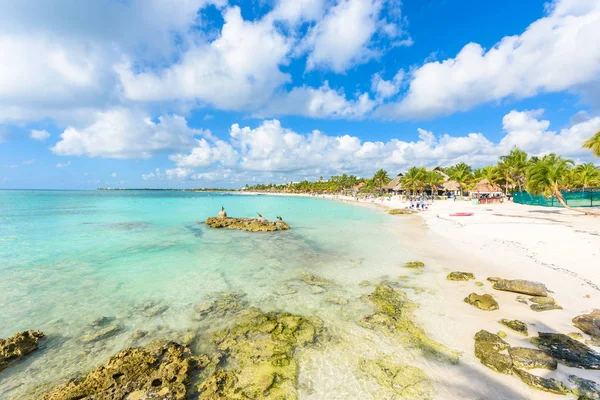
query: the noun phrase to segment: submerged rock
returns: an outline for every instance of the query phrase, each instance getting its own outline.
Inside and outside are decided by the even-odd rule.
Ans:
[[[521,334],[525,336],[528,336],[528,329],[527,325],[523,322],[518,320],[514,320],[502,319],[499,322],[512,330]]]
[[[600,345],[600,309],[594,309],[591,313],[587,314],[583,314],[576,317],[572,320],[573,324],[579,329],[585,333],[591,336],[592,340],[594,344]]]
[[[584,344],[575,340],[564,334],[548,333],[544,333],[540,332],[538,337],[530,339],[538,348],[547,352],[558,361],[566,365],[571,367],[596,370],[600,370],[600,354],[590,348]]]
[[[368,280],[364,280],[359,283],[360,288],[361,287],[365,287],[370,286],[370,282]]]
[[[582,400],[600,400],[600,385],[593,381],[578,377],[579,376],[571,375],[569,377],[569,381],[575,385],[575,388],[571,391]]]
[[[283,230],[289,230],[290,226],[286,223],[282,221],[278,221],[274,222],[259,218],[241,218],[219,217],[208,217],[206,223],[209,227],[216,228],[222,228],[243,230],[253,232],[265,232]]]
[[[327,290],[324,288],[320,286],[311,286],[311,293],[316,294],[321,294],[326,292]]]
[[[6,368],[12,362],[19,359],[28,354],[38,349],[38,340],[44,337],[44,333],[40,331],[32,330],[15,333],[12,337],[5,339],[0,339],[0,371]]]
[[[86,398],[108,400],[133,399],[185,399],[188,393],[187,386],[191,372],[194,367],[202,367],[208,364],[209,360],[206,356],[194,357],[186,347],[172,342],[157,344],[148,348],[128,348],[111,357],[107,363],[95,369],[84,377],[57,387],[42,396],[40,400],[66,400]]]
[[[434,399],[435,392],[429,379],[425,373],[418,368],[406,364],[395,362],[390,357],[378,358],[380,359],[370,360],[364,359],[360,361],[360,369],[365,373],[375,379],[381,388],[376,397],[383,399],[394,399],[398,398],[419,400],[424,399]]]
[[[86,343],[91,343],[103,340],[114,336],[121,331],[122,327],[117,324],[113,324],[115,325],[110,325],[96,330],[88,334],[81,337],[81,342]]]
[[[323,278],[316,276],[317,275],[306,273],[308,274],[303,274],[299,276],[299,279],[303,282],[309,285],[325,287],[331,286],[335,286],[333,282]]]
[[[404,267],[407,268],[422,268],[425,266],[424,262],[420,261],[412,261],[405,263]]]
[[[417,327],[414,322],[414,312],[418,306],[415,303],[411,302],[403,291],[394,289],[386,285],[377,285],[374,293],[364,297],[374,304],[375,314],[364,317],[361,321],[362,326],[370,329],[374,329],[400,340],[404,346],[416,348],[422,351],[425,356],[452,363],[457,363],[461,353],[452,350],[444,345],[429,338],[422,329]]]
[[[536,389],[546,391],[552,393],[559,394],[563,395],[567,393],[566,387],[559,381],[555,379],[551,378],[545,378],[537,376],[523,370],[514,367],[515,374],[520,377],[523,382],[532,387]]]
[[[223,352],[226,368],[219,368],[197,387],[202,399],[297,399],[298,364],[294,356],[294,349],[315,343],[324,332],[322,321],[318,318],[295,315],[287,313],[264,313],[255,309],[247,309],[244,314],[240,315],[232,328],[214,334],[214,342],[219,351]]]
[[[446,279],[450,281],[465,281],[474,280],[475,278],[474,274],[473,274],[469,272],[464,272],[456,271],[448,274]]]
[[[509,349],[510,345],[497,335],[484,330],[481,330],[475,334],[475,355],[480,361],[484,365],[498,372],[511,375],[513,366],[511,358],[508,354],[500,353]]]
[[[557,361],[548,353],[542,350],[520,347],[511,347],[508,351],[510,356],[511,356],[514,367],[524,369],[534,369],[538,368],[552,370],[556,370],[557,366]]]
[[[201,303],[196,307],[195,312],[191,319],[198,321],[210,318],[219,318],[228,315],[233,315],[240,312],[248,306],[248,304],[244,299],[246,294],[241,292],[228,292],[222,293],[216,295],[214,300]]]
[[[487,280],[493,283],[493,288],[499,290],[512,292],[530,295],[535,296],[548,296],[547,290],[544,284],[536,282],[524,280],[508,280],[500,278],[495,277],[491,277]]]
[[[482,310],[489,311],[498,310],[499,306],[497,302],[494,297],[488,294],[479,295],[475,293],[471,293],[469,296],[464,299],[465,302],[474,306]]]
[[[534,303],[530,307],[533,311],[540,312],[554,310],[562,310],[562,307],[556,303],[554,298],[549,296],[535,296],[528,299]]]
[[[347,305],[348,303],[348,299],[340,297],[329,297],[325,300],[329,303],[340,305]]]

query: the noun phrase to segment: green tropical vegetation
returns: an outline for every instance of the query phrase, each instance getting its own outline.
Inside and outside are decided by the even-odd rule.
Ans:
[[[455,181],[461,195],[471,190],[479,182],[486,180],[490,183],[499,187],[505,193],[526,191],[533,195],[554,196],[564,207],[572,209],[566,202],[562,192],[583,190],[600,187],[600,167],[592,163],[584,163],[577,165],[572,161],[555,154],[549,154],[542,157],[530,156],[521,149],[514,148],[507,155],[501,156],[496,164],[475,169],[463,162],[444,168],[428,169],[421,166],[414,166],[387,187],[392,180],[387,171],[380,169],[369,179],[345,174],[331,177],[328,181],[321,178],[314,182],[305,181],[279,185],[271,184],[246,187],[250,190],[265,191],[278,191],[296,193],[336,193],[381,194],[388,193],[399,184],[402,192],[406,194],[438,193],[443,191],[443,184],[447,181]],[[594,155],[600,155],[600,132],[584,143],[584,147],[591,149]]]

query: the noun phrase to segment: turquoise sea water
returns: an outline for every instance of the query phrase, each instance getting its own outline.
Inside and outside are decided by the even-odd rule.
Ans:
[[[130,343],[132,333],[139,330],[149,331],[148,339],[161,337],[178,338],[199,328],[191,317],[194,307],[217,293],[235,291],[245,293],[249,303],[266,311],[275,310],[321,316],[332,331],[358,328],[357,320],[371,309],[359,297],[373,289],[358,286],[359,281],[395,278],[389,273],[416,256],[398,242],[398,237],[390,233],[397,220],[381,212],[329,200],[299,197],[244,196],[211,193],[126,191],[0,191],[0,337],[8,337],[19,330],[36,329],[44,331],[47,336],[38,352],[4,372],[0,384],[0,398],[24,398],[62,379],[72,377],[99,364]],[[202,223],[207,217],[216,215],[223,205],[230,216],[255,216],[257,211],[272,221],[279,215],[293,227],[287,232],[259,233],[210,229]],[[81,340],[99,318],[109,319],[118,329],[117,333],[97,342],[84,344]],[[339,285],[325,294],[317,294],[296,278],[306,271],[335,281]],[[340,296],[351,300],[344,307],[324,301],[324,296]],[[326,392],[332,382],[315,380],[313,385]],[[351,390],[357,395],[367,388],[360,385]],[[158,314],[148,312],[148,308],[165,310]]]

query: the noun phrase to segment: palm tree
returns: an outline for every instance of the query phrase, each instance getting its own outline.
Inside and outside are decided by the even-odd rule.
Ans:
[[[506,169],[507,174],[510,178],[511,183],[517,185],[521,192],[525,181],[528,163],[528,154],[525,152],[515,147],[508,155],[500,157],[500,163],[503,163],[502,168]]]
[[[585,163],[577,166],[574,170],[574,181],[577,186],[583,189],[600,185],[600,168],[596,166],[592,163]]]
[[[470,166],[463,162],[451,167],[446,170],[451,180],[457,181],[461,187],[461,196],[464,189],[471,180],[473,178],[472,169]]]
[[[539,161],[531,165],[528,172],[526,188],[528,192],[534,195],[542,195],[548,197],[555,196],[560,203],[567,209],[582,212],[589,215],[598,215],[584,210],[571,208],[566,202],[561,192],[562,189],[566,188],[569,173],[573,164],[572,160],[565,159],[555,154],[550,154],[545,156]]]
[[[380,191],[382,191],[384,186],[390,181],[387,171],[383,170],[384,169],[379,169],[374,175],[372,179],[375,186],[379,188]]]
[[[425,187],[426,183],[426,178],[427,172],[425,168],[421,167],[411,167],[405,175],[401,179],[402,186],[404,190],[409,191],[413,194],[420,192]]]
[[[592,150],[592,154],[597,157],[600,157],[600,131],[593,136],[589,139],[584,142],[582,147],[588,149]]]
[[[438,171],[432,170],[434,171],[426,171],[425,174],[425,178],[424,180],[426,184],[430,187],[431,191],[432,199],[435,194],[436,196],[439,189],[439,185],[440,185],[445,182],[444,181],[444,177]]]

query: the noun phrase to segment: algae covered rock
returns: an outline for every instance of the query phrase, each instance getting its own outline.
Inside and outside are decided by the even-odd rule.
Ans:
[[[123,350],[112,357],[103,365],[95,369],[82,378],[54,388],[41,397],[41,400],[66,400],[87,398],[109,400],[136,399],[186,399],[190,374],[193,368],[205,366],[209,362],[206,357],[194,357],[186,347],[172,342],[157,344],[147,348],[130,348]]]
[[[482,310],[491,311],[498,310],[499,306],[497,302],[494,297],[489,294],[485,294],[481,295],[474,293],[472,293],[464,299],[465,302],[474,306]]]
[[[548,296],[547,290],[544,284],[536,282],[524,280],[508,280],[500,278],[491,277],[487,279],[493,283],[493,288],[499,290],[512,292],[530,295],[535,296]]]
[[[508,351],[509,355],[511,356],[514,367],[524,369],[534,369],[538,368],[552,370],[556,370],[557,366],[557,361],[548,353],[542,350],[520,347],[511,347]]]
[[[297,399],[298,364],[294,357],[294,352],[296,348],[314,344],[325,331],[321,319],[283,313],[264,313],[251,307],[237,318],[232,328],[215,333],[213,340],[218,350],[222,352],[224,359],[224,368],[219,368],[198,386],[201,399]]]
[[[474,354],[480,361],[484,365],[498,372],[511,375],[513,367],[511,357],[507,354],[500,353],[509,349],[510,345],[497,335],[484,330],[481,330],[475,334],[475,347]]]
[[[209,217],[206,221],[206,225],[213,228],[220,228],[235,229],[253,232],[267,232],[283,230],[289,230],[290,226],[286,223],[282,221],[271,222],[261,218],[253,218]]]
[[[387,214],[394,215],[407,215],[412,214],[414,213],[410,210],[406,209],[392,209],[385,212],[389,213]]]
[[[11,362],[21,358],[26,355],[38,349],[39,338],[40,339],[44,337],[44,333],[40,331],[32,330],[15,333],[12,337],[5,339],[0,339],[0,371],[6,368]]]
[[[501,319],[499,322],[512,330],[521,334],[525,336],[528,336],[528,328],[526,324],[521,321],[517,320],[515,320]]]
[[[305,273],[307,274],[301,274],[298,278],[303,282],[309,285],[325,287],[334,286],[333,282],[328,280],[309,273]]]
[[[444,345],[429,338],[422,329],[416,326],[414,320],[414,312],[418,306],[415,303],[410,301],[404,292],[400,290],[396,290],[386,285],[381,284],[376,287],[374,292],[366,297],[373,305],[375,310],[374,314],[364,317],[361,321],[362,326],[370,329],[374,329],[379,331],[398,340],[405,346],[419,349],[424,355],[444,362],[457,363],[461,354],[448,348]]]
[[[435,392],[427,375],[421,369],[405,364],[396,362],[387,356],[379,359],[371,360],[364,359],[360,361],[360,369],[365,373],[375,379],[382,389],[377,393],[377,398],[388,399],[412,399],[417,400],[434,398]]]
[[[339,305],[347,305],[349,301],[348,300],[347,298],[333,296],[331,297],[326,298],[326,302]]]
[[[600,400],[600,385],[593,381],[578,377],[579,376],[571,375],[569,377],[569,381],[575,385],[575,388],[571,391],[582,400]]]
[[[566,334],[573,339],[582,341],[584,338],[584,337],[581,333],[577,332],[571,332]]]
[[[474,274],[473,274],[469,272],[464,272],[456,271],[448,274],[446,279],[450,281],[465,281],[474,280],[475,278]]]
[[[563,308],[556,303],[554,298],[549,296],[535,296],[528,299],[534,303],[530,307],[533,311],[540,312],[554,310],[560,310]]]
[[[228,315],[233,315],[240,312],[248,306],[248,304],[244,299],[246,293],[238,292],[227,292],[214,295],[214,300],[204,302],[196,306],[192,319],[199,321],[209,318],[219,318]]]
[[[592,342],[600,344],[600,309],[594,309],[591,313],[587,314],[583,314],[573,318],[572,322],[577,328],[586,333],[592,337]]]
[[[92,343],[100,341],[114,336],[122,330],[121,326],[117,324],[107,325],[109,326],[102,327],[83,336],[80,339],[82,343]]]
[[[370,286],[370,282],[368,280],[364,280],[359,283],[360,288],[361,287],[365,287]]]
[[[420,261],[412,261],[405,263],[404,267],[407,268],[422,268],[425,266],[424,262]]]
[[[563,395],[567,393],[567,390],[563,383],[555,379],[551,378],[545,378],[534,375],[521,369],[515,368],[514,370],[515,374],[521,378],[521,380],[531,387],[548,392]]]
[[[600,370],[600,354],[595,351],[584,344],[575,340],[564,334],[548,333],[540,332],[537,338],[530,339],[537,347],[549,353],[553,358],[566,365],[571,367],[596,370]]]

